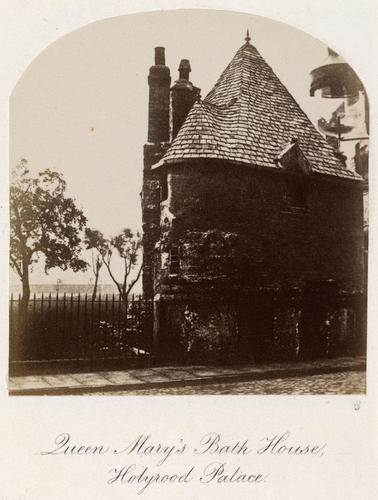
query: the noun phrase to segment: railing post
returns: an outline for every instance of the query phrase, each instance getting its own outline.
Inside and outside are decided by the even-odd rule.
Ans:
[[[138,324],[137,328],[138,334],[138,338],[142,340],[143,344],[143,348],[145,351],[145,341],[141,326],[142,324],[141,319],[142,321],[142,305],[141,296],[139,293],[138,298]]]
[[[102,341],[100,324],[101,320],[101,305],[102,305],[101,301],[102,301],[101,297],[101,293],[99,293],[98,296],[98,320],[96,326],[96,332],[95,336],[98,337],[99,344],[100,346]],[[98,355],[98,351],[96,351],[95,355]]]
[[[70,324],[69,333],[70,338],[69,342],[71,343],[72,336],[72,332],[73,314],[73,292],[71,292],[70,303],[70,319],[69,326]]]
[[[62,345],[63,345],[65,341],[65,337],[66,315],[66,292],[64,292],[63,297],[63,319],[62,324],[63,322],[62,335],[62,341],[63,339]]]
[[[85,293],[84,304],[84,327],[83,342],[84,344],[83,349],[84,353],[89,352],[87,351],[88,347],[88,340],[87,335],[88,337],[87,320],[87,293]]]
[[[121,294],[119,294],[118,301],[118,344],[118,354],[120,358],[121,356],[121,344],[122,336],[121,329],[122,331],[121,322],[121,309],[122,305],[121,298]]]
[[[78,327],[80,327],[80,308],[81,296],[79,292],[77,301],[78,305],[77,310],[77,315]]]
[[[131,314],[131,329],[134,335],[135,327],[135,303],[134,294],[132,294],[131,297],[131,310],[130,308]]]
[[[58,306],[59,306],[58,302],[59,300],[58,291],[56,292],[55,303],[55,342],[57,343],[59,351],[61,352],[62,348],[61,338],[59,334],[58,314]],[[58,336],[59,338],[59,344],[58,341]]]
[[[112,295],[111,315],[111,347],[112,357],[114,353],[114,341],[115,321],[115,301],[114,292]]]
[[[18,312],[17,317],[18,315],[17,326],[17,331],[19,330],[20,316],[20,311],[21,299],[21,295],[19,292],[18,297]],[[19,335],[19,332],[18,333]]]
[[[105,330],[104,342],[106,347],[110,347],[108,345],[109,338],[108,337],[108,295],[106,292],[105,299],[105,327],[104,332]]]
[[[91,309],[90,328],[90,356],[91,360],[93,358],[94,346],[94,305],[95,299],[92,293],[91,302]]]
[[[42,318],[41,322],[43,325],[44,327],[44,317],[43,313],[44,307],[44,294],[42,291],[41,296],[41,318]]]
[[[75,342],[76,342],[81,339],[82,335],[82,331],[80,327],[80,308],[81,296],[79,291],[77,301],[77,312],[76,319],[77,319],[74,337],[75,337]],[[81,357],[82,355],[82,348],[79,342],[80,352]]]
[[[128,317],[129,311],[129,302],[128,297],[126,297],[124,298],[125,306],[125,337],[126,342],[128,341],[129,337],[128,325],[129,325]]]
[[[14,326],[13,309],[13,293],[12,291],[10,299],[9,320],[9,336],[10,356],[10,360],[13,360],[15,343],[16,339],[15,338]]]
[[[48,319],[47,324],[47,336],[48,340],[47,344],[50,348],[51,344],[52,328],[51,308],[51,293],[50,291],[48,298],[48,311],[47,315]]]

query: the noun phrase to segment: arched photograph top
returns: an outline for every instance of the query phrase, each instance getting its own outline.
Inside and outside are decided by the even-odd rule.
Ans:
[[[256,16],[219,11],[179,10],[122,16],[92,23],[61,38],[45,49],[26,69],[11,95],[10,270],[9,394],[148,395],[225,394],[365,394],[367,311],[369,106],[364,84],[351,66],[331,47],[292,26]]]

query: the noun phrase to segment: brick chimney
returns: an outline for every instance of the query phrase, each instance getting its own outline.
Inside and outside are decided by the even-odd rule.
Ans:
[[[194,103],[200,95],[200,89],[194,86],[189,80],[189,74],[191,70],[189,60],[185,59],[182,59],[178,68],[179,74],[179,79],[176,81],[171,90],[172,104],[172,140],[174,139],[187,116]]]
[[[166,149],[166,144],[170,139],[170,88],[171,80],[169,68],[165,64],[165,49],[161,47],[155,47],[155,64],[150,68],[148,77],[149,91],[148,132],[148,143],[144,145],[144,158],[143,181],[141,196],[143,233],[143,290],[146,298],[152,299],[154,294],[153,283],[153,255],[154,247],[160,236],[160,174],[152,169],[152,165],[156,164],[162,157]]]
[[[149,108],[148,131],[148,142],[156,144],[163,142],[168,142],[170,138],[169,121],[170,86],[171,80],[169,68],[165,64],[165,49],[162,47],[155,47],[155,65],[151,66],[148,77],[149,91]]]

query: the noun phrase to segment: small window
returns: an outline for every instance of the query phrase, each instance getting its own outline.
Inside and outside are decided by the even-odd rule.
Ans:
[[[170,274],[178,274],[180,270],[180,259],[179,248],[176,246],[172,246],[170,252],[170,259],[169,268]]]
[[[287,182],[285,197],[287,204],[293,207],[300,208],[307,208],[307,188],[305,183],[298,180],[293,180],[288,183]]]
[[[161,187],[161,201],[163,201],[167,199],[168,197],[168,187],[167,174],[163,174],[161,177],[161,183],[160,181]]]

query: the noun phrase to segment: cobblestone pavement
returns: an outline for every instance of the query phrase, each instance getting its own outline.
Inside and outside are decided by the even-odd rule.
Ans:
[[[346,372],[299,377],[282,378],[267,380],[250,381],[240,382],[231,382],[188,386],[182,387],[160,388],[145,390],[140,390],[90,393],[90,395],[211,395],[220,395],[224,394],[235,395],[266,395],[270,394],[283,395],[289,394],[294,395],[335,394],[362,394],[366,392],[366,376],[365,372],[357,371],[355,372]]]

